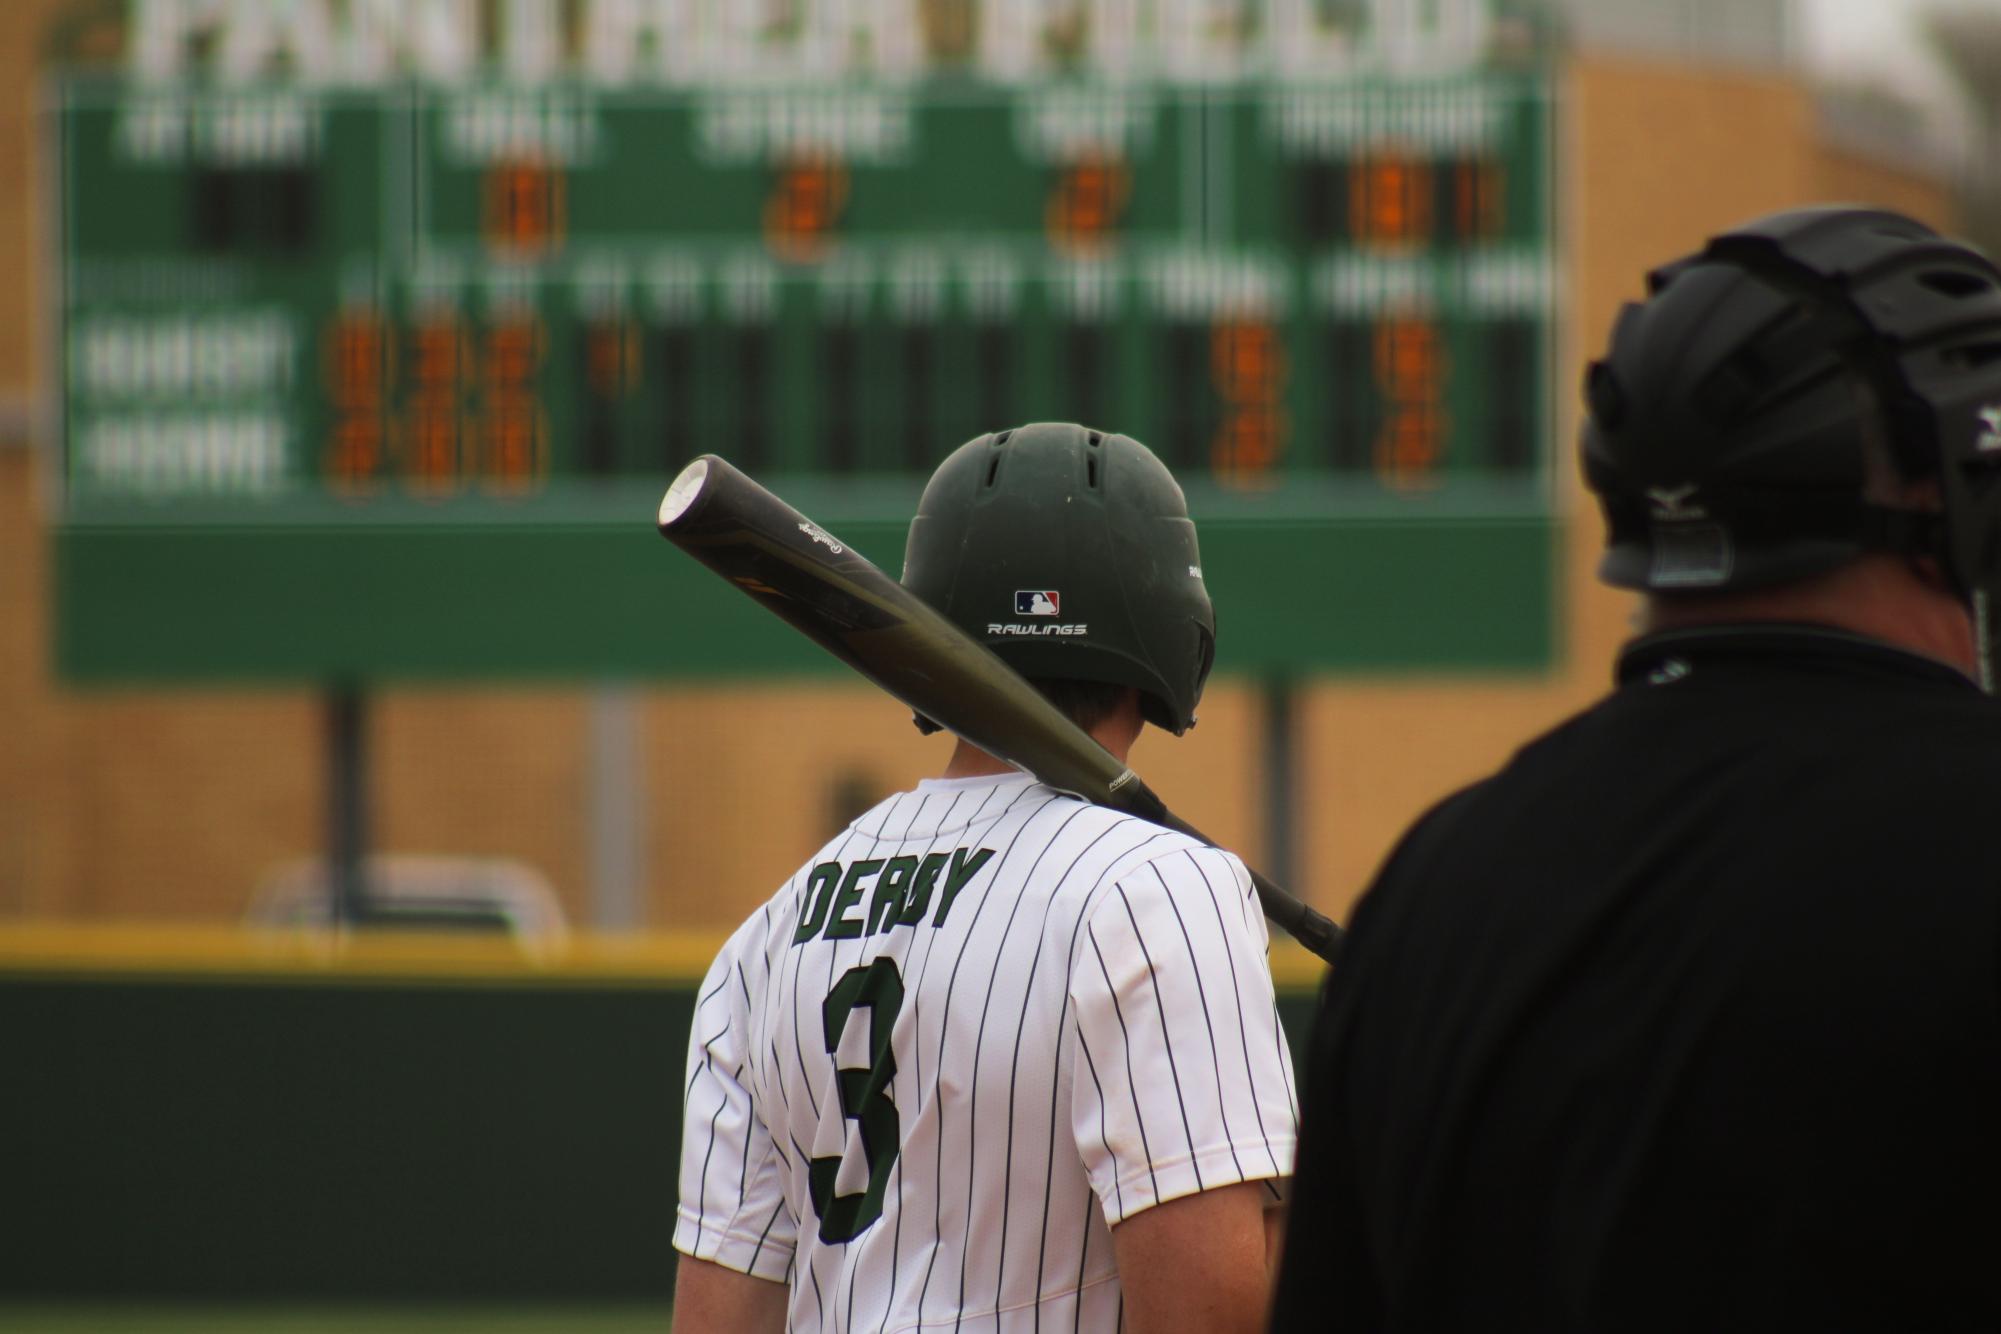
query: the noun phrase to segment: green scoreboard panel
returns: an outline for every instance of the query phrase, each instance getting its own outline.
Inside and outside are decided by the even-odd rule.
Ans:
[[[1526,668],[1548,661],[1552,635],[1552,101],[1543,75],[1522,70],[1313,82],[869,81],[706,87],[598,87],[584,78],[316,87],[71,72],[51,83],[61,275],[57,312],[61,458],[56,562],[59,666],[74,680],[274,680],[712,674],[817,667],[813,649],[653,536],[650,516],[668,478],[699,452],[726,455],[892,570],[921,479],[950,448],[981,431],[1043,418],[1074,419],[1145,439],[1182,476],[1201,527],[1227,670]]]

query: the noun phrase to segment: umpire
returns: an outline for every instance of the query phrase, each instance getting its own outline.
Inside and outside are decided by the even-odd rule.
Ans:
[[[1646,594],[1640,636],[1623,650],[1610,696],[1521,750],[1502,772],[1442,802],[1408,833],[1361,904],[1322,1005],[1302,1093],[1306,1119],[1275,1317],[1277,1329],[1619,1331],[2001,1329],[2001,708],[1979,688],[1994,651],[1988,610],[2001,579],[2001,273],[1986,257],[1896,213],[1826,207],[1778,213],[1726,234],[1651,275],[1647,300],[1624,309],[1587,381],[1582,463],[1610,530],[1600,577]]]

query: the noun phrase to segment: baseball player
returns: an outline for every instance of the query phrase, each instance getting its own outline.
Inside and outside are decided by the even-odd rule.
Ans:
[[[1583,466],[1608,520],[1603,579],[1645,593],[1641,635],[1620,655],[1617,689],[1427,815],[1406,837],[1359,906],[1323,1000],[1303,1092],[1306,1119],[1274,1324],[1283,1331],[2001,1330],[2001,764],[2001,708],[1974,683],[1991,654],[2001,558],[2001,269],[1897,213],[1838,207],[1787,211],[1728,233],[1654,275],[1587,376]]]
[[[1295,1109],[1288,1052],[1274,1009],[1265,924],[1241,861],[1184,836],[1051,790],[961,741],[942,775],[869,810],[818,852],[725,945],[701,989],[690,1044],[678,1221],[677,1334],[709,1330],[1249,1330],[1263,1327],[1269,1287],[1266,1225],[1293,1157]],[[1122,760],[1147,721],[1178,735],[1189,727],[1213,656],[1214,621],[1183,496],[1167,469],[1138,441],[1062,423],[984,435],[953,452],[929,481],[910,531],[902,582],[1021,671]]]

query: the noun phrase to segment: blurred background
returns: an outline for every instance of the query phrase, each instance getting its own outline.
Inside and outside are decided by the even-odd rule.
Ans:
[[[1217,673],[1190,736],[1142,740],[1134,764],[1177,812],[1338,918],[1411,817],[1604,688],[1630,605],[1592,581],[1599,529],[1570,457],[1579,371],[1647,269],[1760,212],[1820,200],[1889,205],[1993,247],[2001,240],[2001,0],[12,0],[0,16],[0,1071],[0,1329],[659,1328],[667,1321],[680,1082],[690,994],[719,941],[844,820],[943,764],[950,745],[651,532],[665,482],[699,452],[726,455],[892,572],[923,477],[959,441],[1049,417],[1137,435],[1170,462],[1188,489],[1221,626]],[[1282,945],[1273,961],[1297,1043],[1317,967]]]

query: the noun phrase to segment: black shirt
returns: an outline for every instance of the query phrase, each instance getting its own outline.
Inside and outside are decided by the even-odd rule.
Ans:
[[[1501,773],[1443,802],[1406,836],[1361,904],[1323,996],[1303,1091],[1305,1121],[1275,1329],[1624,1331],[2001,1329],[2001,707],[1947,666],[1849,635],[1805,627],[1746,627],[1655,635],[1628,647],[1613,695],[1523,749]]]

